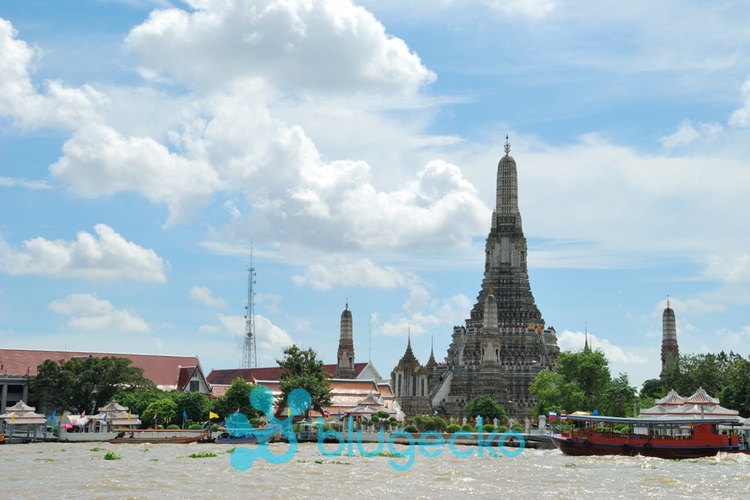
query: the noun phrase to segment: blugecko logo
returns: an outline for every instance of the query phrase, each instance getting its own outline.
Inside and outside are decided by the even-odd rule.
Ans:
[[[292,428],[293,417],[304,413],[311,406],[311,396],[307,390],[299,388],[292,390],[287,399],[287,405],[289,409],[289,417],[284,420],[277,419],[273,414],[273,397],[271,391],[263,386],[257,386],[250,394],[249,399],[252,406],[267,416],[269,423],[265,429],[254,429],[244,414],[236,414],[237,416],[231,419],[227,418],[227,432],[231,435],[237,437],[253,434],[257,439],[258,445],[254,448],[238,447],[230,455],[230,463],[235,470],[242,471],[250,470],[256,458],[261,458],[273,464],[282,464],[291,460],[298,450],[298,442]],[[261,446],[267,443],[270,438],[277,434],[286,435],[290,447],[283,453],[278,455],[271,453],[269,446]]]
[[[258,385],[250,394],[249,399],[252,406],[266,415],[270,421],[266,429],[254,429],[244,414],[237,413],[227,418],[227,432],[231,435],[237,437],[252,435],[257,438],[258,446],[251,448],[238,447],[230,455],[230,463],[237,471],[245,471],[251,468],[256,458],[262,458],[272,464],[282,464],[291,460],[296,453],[299,445],[296,435],[292,428],[293,417],[304,413],[311,405],[311,398],[309,392],[300,388],[294,389],[287,398],[289,417],[284,420],[277,419],[273,414],[273,397],[269,389]],[[473,455],[473,446],[477,447],[477,457],[483,457],[485,448],[491,457],[499,457],[498,451],[506,457],[513,458],[521,454],[525,447],[525,439],[520,433],[510,430],[498,435],[497,429],[484,435],[482,420],[479,416],[476,435],[461,430],[452,434],[448,441],[450,451],[460,459]],[[436,457],[440,455],[446,442],[442,434],[432,431],[424,432],[416,442],[412,434],[402,431],[393,433],[388,441],[389,453],[406,459],[405,463],[400,464],[391,459],[390,464],[394,469],[403,471],[410,468],[414,463],[417,449],[428,458]],[[363,449],[362,430],[353,432],[353,420],[351,416],[347,420],[347,437],[336,431],[324,431],[322,419],[318,418],[318,449],[325,456],[353,456],[353,447],[355,440],[360,454],[367,457],[381,454],[385,443],[384,429],[379,430],[376,450],[370,451]],[[274,435],[285,435],[288,441],[288,449],[282,454],[274,455],[266,444]],[[326,439],[332,439],[339,444],[335,451],[328,451],[323,445]],[[465,450],[458,450],[455,445],[464,437],[472,448]],[[506,450],[506,441],[513,438],[519,445],[512,451]],[[407,441],[406,450],[396,450],[395,445],[397,440]],[[432,447],[438,447],[437,451],[428,449]]]

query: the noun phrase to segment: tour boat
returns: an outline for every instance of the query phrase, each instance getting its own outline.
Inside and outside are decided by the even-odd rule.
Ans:
[[[197,442],[205,438],[208,434],[208,430],[188,430],[176,429],[154,430],[149,429],[147,430],[129,430],[118,433],[114,438],[109,441],[111,444],[128,443],[147,443],[151,444],[164,443],[170,443],[181,444]]]
[[[550,437],[553,442],[564,454],[581,456],[600,455],[621,455],[630,456],[639,455],[669,459],[696,458],[714,456],[719,452],[736,452],[741,449],[737,435],[732,432],[732,428],[738,424],[737,419],[717,418],[674,419],[654,418],[624,418],[587,415],[567,415],[571,429]]]

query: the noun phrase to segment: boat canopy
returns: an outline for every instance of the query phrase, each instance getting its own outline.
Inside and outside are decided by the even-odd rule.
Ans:
[[[701,424],[706,423],[725,424],[729,425],[733,424],[738,425],[737,419],[730,418],[710,417],[690,419],[680,418],[673,419],[665,418],[647,418],[617,417],[590,415],[574,415],[570,414],[567,418],[572,421],[600,422],[605,423],[643,425],[674,424]]]

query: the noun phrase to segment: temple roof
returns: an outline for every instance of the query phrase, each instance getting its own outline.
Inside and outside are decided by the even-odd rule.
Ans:
[[[681,405],[685,404],[685,399],[680,396],[675,390],[671,390],[665,397],[654,402],[658,405]]]

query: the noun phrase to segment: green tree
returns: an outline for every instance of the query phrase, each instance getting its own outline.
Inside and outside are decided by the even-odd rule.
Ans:
[[[246,415],[249,419],[256,418],[261,414],[250,404],[249,395],[256,386],[239,377],[237,377],[223,395],[213,402],[213,411],[222,418],[226,418],[229,415],[237,411]]]
[[[721,402],[722,406],[737,410],[742,417],[746,418],[750,417],[750,355],[747,360],[738,355],[734,355],[730,354],[731,361],[726,368],[725,376],[726,380],[726,384],[717,395]]]
[[[164,392],[157,389],[152,390],[133,392],[125,391],[121,391],[116,394],[115,399],[119,404],[128,408],[132,415],[145,415],[148,405],[164,397]]]
[[[544,370],[539,373],[529,388],[529,392],[534,395],[537,401],[537,405],[534,409],[535,415],[545,414],[551,411],[560,412],[564,411],[573,412],[584,408],[584,394],[578,385],[574,382],[567,381],[563,375],[559,373]]]
[[[599,409],[601,414],[616,417],[622,417],[633,416],[633,406],[637,399],[636,394],[636,389],[630,385],[627,374],[622,373],[616,378],[611,380],[602,394],[600,401]]]
[[[502,421],[508,417],[503,406],[492,399],[492,397],[488,395],[480,395],[471,400],[464,408],[464,412],[468,418],[476,419],[479,416],[483,417],[485,422],[490,423],[495,419]]]
[[[565,381],[575,383],[583,393],[583,409],[592,410],[597,408],[600,397],[607,387],[610,381],[609,363],[603,351],[599,350],[584,349],[578,352],[567,351],[560,354],[557,360],[557,371]]]
[[[47,360],[37,367],[38,374],[30,380],[30,388],[39,400],[56,409],[79,412],[96,413],[99,407],[104,406],[113,399],[116,393],[123,390],[136,391],[151,389],[154,384],[144,377],[142,368],[134,367],[130,359],[118,357],[97,357],[89,356],[84,358],[74,358],[68,361],[55,361]]]
[[[657,378],[655,379],[649,379],[643,382],[640,392],[640,397],[649,397],[654,399],[658,399],[664,397],[667,392],[661,379]]]
[[[206,395],[198,392],[171,391],[169,394],[175,402],[180,417],[183,411],[187,412],[188,419],[194,422],[207,420],[209,410],[211,406],[209,399]]]
[[[300,349],[296,344],[283,350],[284,358],[277,361],[281,369],[280,381],[281,401],[285,403],[292,390],[299,388],[305,389],[310,394],[312,401],[312,407],[319,405],[323,407],[331,405],[331,387],[322,360],[318,359],[315,351],[311,348],[304,350]]]
[[[668,364],[662,378],[665,389],[674,390],[684,397],[690,396],[701,387],[713,396],[717,395],[726,384],[725,371],[730,364],[729,359],[734,359],[736,355],[732,354],[728,356],[722,352],[717,355],[712,353],[692,355],[681,355],[676,362]]]
[[[164,427],[177,421],[177,406],[173,399],[165,395],[164,397],[149,404],[144,413],[140,415],[140,419],[143,425],[147,427],[152,427],[156,428],[156,424]]]

